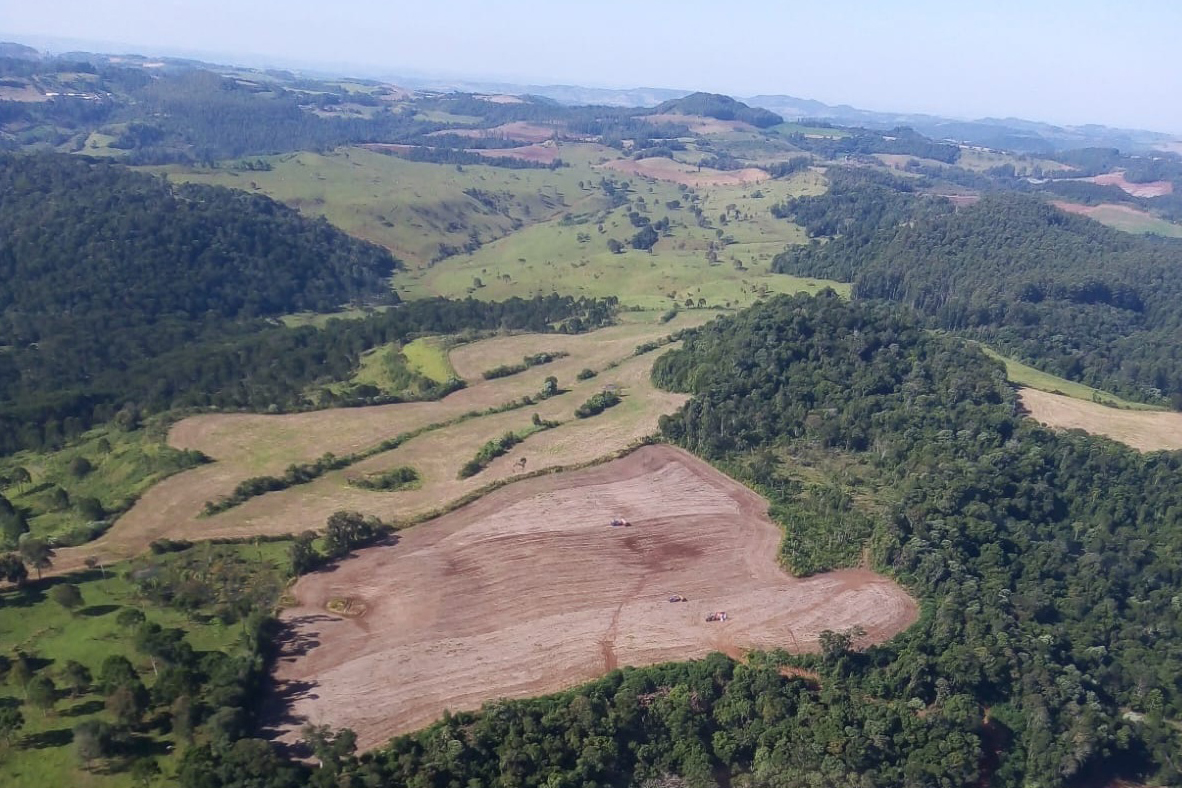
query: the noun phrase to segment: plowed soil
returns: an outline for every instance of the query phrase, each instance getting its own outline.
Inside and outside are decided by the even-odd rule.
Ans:
[[[815,651],[819,632],[861,626],[867,631],[862,645],[890,638],[917,620],[916,604],[897,584],[866,570],[844,570],[802,579],[791,578],[775,563],[781,532],[767,517],[765,500],[682,450],[655,445],[595,468],[518,482],[457,511],[404,533],[398,544],[364,550],[332,571],[303,577],[292,589],[297,603],[283,614],[291,635],[276,671],[279,692],[272,722],[282,736],[293,739],[306,722],[353,728],[363,749],[430,723],[444,711],[474,709],[491,699],[532,696],[568,687],[621,667],[701,657],[715,650],[735,654],[753,646]],[[726,610],[727,622],[706,623],[707,612]],[[628,527],[608,527],[615,516],[631,521]],[[689,602],[669,602],[672,594],[685,594]],[[329,612],[345,603],[351,615]]]
[[[1167,411],[1124,410],[1066,396],[1023,387],[1019,393],[1020,402],[1031,417],[1048,426],[1064,429],[1081,429],[1089,433],[1107,436],[1142,451],[1182,449],[1182,413]]]

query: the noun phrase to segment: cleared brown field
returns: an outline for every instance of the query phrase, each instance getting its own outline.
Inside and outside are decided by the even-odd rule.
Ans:
[[[147,491],[100,539],[80,547],[59,549],[53,571],[61,572],[79,568],[88,555],[114,560],[138,554],[157,538],[200,539],[291,533],[320,528],[330,513],[347,507],[392,520],[422,516],[504,477],[551,467],[576,465],[607,456],[656,431],[659,415],[676,410],[685,397],[656,390],[647,377],[658,352],[631,358],[635,346],[709,319],[711,312],[686,312],[667,325],[631,322],[584,335],[524,334],[494,338],[458,347],[450,353],[454,368],[470,385],[440,401],[338,409],[292,414],[204,414],[174,424],[168,439],[171,446],[201,450],[216,462],[172,476]],[[200,517],[204,502],[228,495],[241,480],[265,474],[281,474],[289,464],[313,461],[328,451],[340,455],[362,451],[394,436],[536,394],[550,374],[568,391],[532,407],[481,416],[425,433],[395,449],[309,483],[261,496],[212,517]],[[527,429],[533,413],[564,424],[532,436],[477,476],[461,481],[456,478],[460,467],[486,442],[507,431]],[[348,485],[348,478],[401,465],[413,465],[425,476],[420,489],[380,494]],[[485,381],[482,371],[540,351],[566,351],[569,356],[513,376]],[[587,421],[573,419],[573,410],[604,385],[620,385],[625,403]],[[602,371],[598,377],[579,383],[575,373],[586,367]],[[526,455],[527,468],[514,470],[513,463]]]
[[[889,580],[866,570],[845,570],[798,580],[785,574],[775,561],[781,532],[767,517],[765,500],[682,450],[654,445],[595,468],[521,481],[405,534],[396,545],[365,549],[330,572],[305,576],[292,588],[297,603],[282,614],[292,634],[276,669],[279,697],[272,721],[283,736],[294,737],[305,722],[353,728],[363,749],[429,723],[446,710],[475,709],[488,700],[548,693],[597,677],[618,667],[701,657],[716,650],[738,656],[744,649],[782,647],[796,651],[816,650],[819,632],[861,626],[868,632],[860,645],[887,640],[917,620],[917,606],[904,590]],[[726,622],[706,623],[707,612],[726,610]],[[328,604],[349,604],[350,616],[329,613]],[[608,527],[614,517],[627,518],[630,527]],[[687,596],[688,603],[670,603],[673,593]]]
[[[1020,388],[1019,400],[1031,417],[1050,427],[1065,429],[1078,429],[1112,438],[1142,451],[1169,450],[1182,448],[1182,413],[1165,411],[1123,410],[1096,403],[1028,388]]]
[[[770,178],[769,173],[757,168],[746,168],[734,171],[726,171],[703,168],[662,157],[655,157],[641,160],[621,159],[605,162],[599,167],[632,175],[677,183],[695,187],[710,186],[730,186],[761,182]]]
[[[1122,171],[1080,179],[1102,185],[1116,185],[1130,195],[1138,197],[1154,197],[1168,195],[1173,193],[1173,184],[1169,181],[1159,181],[1144,183],[1133,183],[1126,180]]]

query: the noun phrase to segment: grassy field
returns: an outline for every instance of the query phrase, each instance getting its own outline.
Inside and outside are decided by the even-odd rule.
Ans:
[[[1103,204],[1091,206],[1055,200],[1054,204],[1063,210],[1085,216],[1115,229],[1135,234],[1146,234],[1151,233],[1166,237],[1182,237],[1182,225],[1161,218],[1129,205],[1115,204]]]
[[[0,476],[11,479],[17,467],[27,470],[33,481],[23,484],[11,483],[0,488],[0,492],[16,507],[24,512],[32,534],[67,544],[86,542],[99,526],[91,526],[95,519],[86,512],[85,498],[96,499],[105,511],[100,520],[114,516],[131,506],[141,493],[168,476],[200,463],[199,456],[169,447],[164,443],[166,424],[156,422],[130,432],[107,426],[93,430],[66,448],[52,452],[25,451],[0,459]],[[90,470],[79,473],[83,461],[90,465]],[[60,497],[58,490],[65,491],[65,500]]]
[[[447,341],[442,337],[424,337],[411,342],[402,347],[402,353],[411,369],[417,373],[431,380],[441,383],[458,377],[449,359]]]
[[[329,154],[300,153],[268,158],[271,171],[242,172],[179,167],[153,168],[176,180],[215,184],[259,192],[289,204],[308,215],[323,216],[348,233],[385,246],[410,267],[426,266],[439,256],[443,246],[460,249],[473,240],[485,244],[529,224],[575,209],[588,196],[594,197],[598,192],[580,189],[578,183],[593,176],[588,168],[536,169],[517,170],[475,165],[461,167],[408,161],[397,157],[359,148],[348,148]],[[577,146],[566,146],[563,157],[573,155]]]
[[[963,147],[956,165],[973,171],[983,171],[1003,165],[1013,165],[1017,174],[1021,176],[1034,175],[1036,166],[1043,174],[1071,170],[1070,166],[1055,161],[1022,154],[1015,154],[996,151],[988,151]]]
[[[400,279],[400,294],[409,298],[438,295],[496,300],[515,295],[556,293],[589,296],[618,296],[624,304],[656,309],[703,300],[711,307],[739,307],[773,292],[817,291],[829,285],[843,292],[849,289],[837,283],[771,274],[770,261],[786,246],[807,240],[799,226],[771,217],[770,206],[789,197],[823,192],[825,182],[817,173],[805,172],[789,179],[739,186],[684,189],[669,183],[625,178],[632,186],[628,204],[610,210],[573,213],[531,226],[465,255],[454,256],[428,269]],[[654,223],[668,219],[669,233],[650,252],[628,248],[626,242],[638,231],[628,217],[634,210]],[[700,226],[690,208],[690,195],[696,195],[706,226]],[[616,255],[608,249],[608,238],[625,242],[625,252]]]
[[[840,139],[851,136],[851,132],[843,129],[814,126],[793,122],[785,122],[769,128],[770,130],[785,135],[802,134],[806,136]]]
[[[1007,380],[1018,385],[1051,393],[1062,394],[1076,399],[1108,405],[1115,408],[1137,410],[1162,410],[1150,405],[1128,401],[1107,392],[1055,376],[1004,356],[987,347],[982,346],[982,350],[990,357],[1000,361],[1006,366]]]
[[[155,784],[174,784],[182,748],[161,720],[151,718],[134,734],[125,756],[96,762],[91,769],[85,768],[73,749],[72,734],[74,727],[91,718],[113,723],[114,718],[104,707],[104,697],[95,686],[71,698],[61,671],[69,659],[85,665],[97,680],[103,660],[116,654],[130,659],[142,682],[150,689],[156,678],[148,657],[136,651],[128,632],[115,623],[120,610],[138,608],[149,622],[186,631],[185,639],[197,652],[218,651],[234,653],[243,632],[238,624],[223,624],[215,617],[189,615],[145,601],[125,573],[131,566],[121,564],[68,579],[79,586],[83,599],[82,607],[71,613],[48,598],[48,583],[0,592],[0,638],[7,656],[18,650],[32,658],[38,674],[51,677],[58,686],[58,699],[52,711],[43,712],[24,702],[24,691],[11,681],[0,684],[0,706],[20,706],[26,724],[11,745],[0,744],[0,784],[8,788],[45,788],[49,786],[89,786],[119,788],[141,785],[126,770],[131,757],[154,756],[162,772]],[[223,548],[275,567],[285,560],[288,543],[273,543]]]
[[[787,245],[806,241],[801,228],[770,216],[770,205],[790,197],[824,192],[824,177],[809,170],[787,179],[752,184],[694,189],[598,169],[600,164],[619,154],[600,145],[566,143],[559,154],[571,166],[553,170],[515,170],[482,166],[458,167],[409,161],[354,147],[325,155],[304,153],[271,158],[270,172],[163,168],[173,179],[221,184],[263,192],[308,213],[323,216],[350,233],[388,247],[411,268],[394,279],[403,297],[446,296],[492,299],[550,293],[595,296],[619,295],[626,304],[655,309],[690,300],[716,306],[741,306],[769,293],[819,289],[836,284],[770,274],[771,259]],[[638,231],[627,216],[633,210],[655,223],[667,217],[671,228],[650,253],[633,250],[614,255],[606,248],[609,237],[625,243]],[[613,209],[607,194],[597,184],[606,176],[623,185],[628,202]],[[689,210],[696,198],[702,221]],[[460,252],[440,259],[441,251]]]

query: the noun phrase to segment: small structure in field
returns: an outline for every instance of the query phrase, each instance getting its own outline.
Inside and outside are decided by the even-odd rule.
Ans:
[[[629,521],[623,518],[613,518],[609,523],[609,527],[628,527],[631,525]]]
[[[706,622],[725,622],[728,618],[726,611],[718,611],[710,613],[706,616]]]
[[[688,598],[683,595],[679,594],[675,594],[669,597],[669,603],[688,602]]]

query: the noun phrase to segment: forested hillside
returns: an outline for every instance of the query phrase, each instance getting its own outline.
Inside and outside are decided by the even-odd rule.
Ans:
[[[1175,523],[1182,506],[1182,458],[1173,454],[1141,455],[1118,444],[1077,434],[1056,435],[1020,417],[1000,366],[955,338],[933,335],[896,306],[845,302],[828,294],[779,298],[685,334],[685,346],[661,358],[653,377],[694,397],[662,426],[666,437],[710,459],[769,496],[785,532],[784,561],[801,573],[868,560],[908,585],[923,601],[924,613],[917,625],[885,646],[856,651],[857,632],[827,632],[819,656],[795,658],[796,670],[779,670],[788,656],[755,654],[743,666],[718,656],[696,663],[614,671],[600,681],[552,697],[490,704],[481,712],[457,714],[358,759],[351,754],[351,736],[312,735],[323,784],[414,786],[482,784],[560,785],[677,784],[704,788],[727,784],[881,786],[1068,786],[1118,775],[1169,785],[1176,780],[1182,693],[1178,692],[1182,538]],[[184,758],[182,785],[241,785],[249,774],[271,787],[302,784],[299,774],[257,771],[237,750],[212,743],[192,748]]]
[[[946,724],[964,735],[947,739],[945,756],[928,761],[929,780],[956,786],[974,781],[996,747],[1001,760],[991,785],[1065,785],[1085,774],[1125,768],[1177,781],[1178,717],[1182,713],[1180,623],[1182,535],[1176,524],[1182,508],[1182,457],[1176,454],[1144,455],[1102,439],[1050,432],[1018,416],[1001,368],[957,339],[929,335],[913,320],[884,305],[849,304],[832,296],[783,298],[691,333],[682,349],[666,354],[654,369],[655,380],[696,396],[680,413],[662,424],[666,436],[744,476],[770,496],[787,530],[785,560],[807,572],[859,557],[842,543],[871,544],[875,560],[928,600],[929,615],[896,643],[826,673],[827,701],[860,718],[844,736],[873,738],[884,717],[894,744]],[[876,499],[871,517],[857,517],[849,501],[821,515],[794,510],[807,497],[787,456],[820,448],[857,459],[864,477],[849,494]],[[850,764],[852,770],[885,768],[892,756],[880,751]],[[865,784],[902,784],[898,776],[879,772]]]
[[[932,211],[921,201],[901,195],[888,202],[877,197],[861,207],[840,192],[784,206],[784,215],[801,216],[810,225],[837,236],[825,243],[789,250],[775,259],[777,271],[853,281],[855,297],[891,299],[917,308],[935,326],[979,338],[1003,352],[1054,374],[1142,401],[1182,404],[1182,365],[1178,353],[1182,314],[1182,243],[1175,240],[1133,236],[1060,211],[1033,196],[1010,193],[987,195],[977,204],[953,213]],[[883,206],[901,202],[904,212],[883,218]]]
[[[138,412],[192,406],[286,409],[326,404],[306,401],[305,388],[314,381],[346,378],[364,350],[419,332],[507,327],[551,330],[560,322],[569,331],[610,320],[612,305],[557,297],[493,304],[432,300],[358,321],[340,321],[325,328],[288,329],[263,319],[299,311],[331,311],[345,303],[395,304],[388,278],[398,263],[385,250],[344,234],[323,220],[310,220],[267,198],[222,188],[174,184],[113,165],[66,156],[7,156],[0,160],[0,434],[0,451],[56,446],[125,409],[124,420],[135,424]]]

